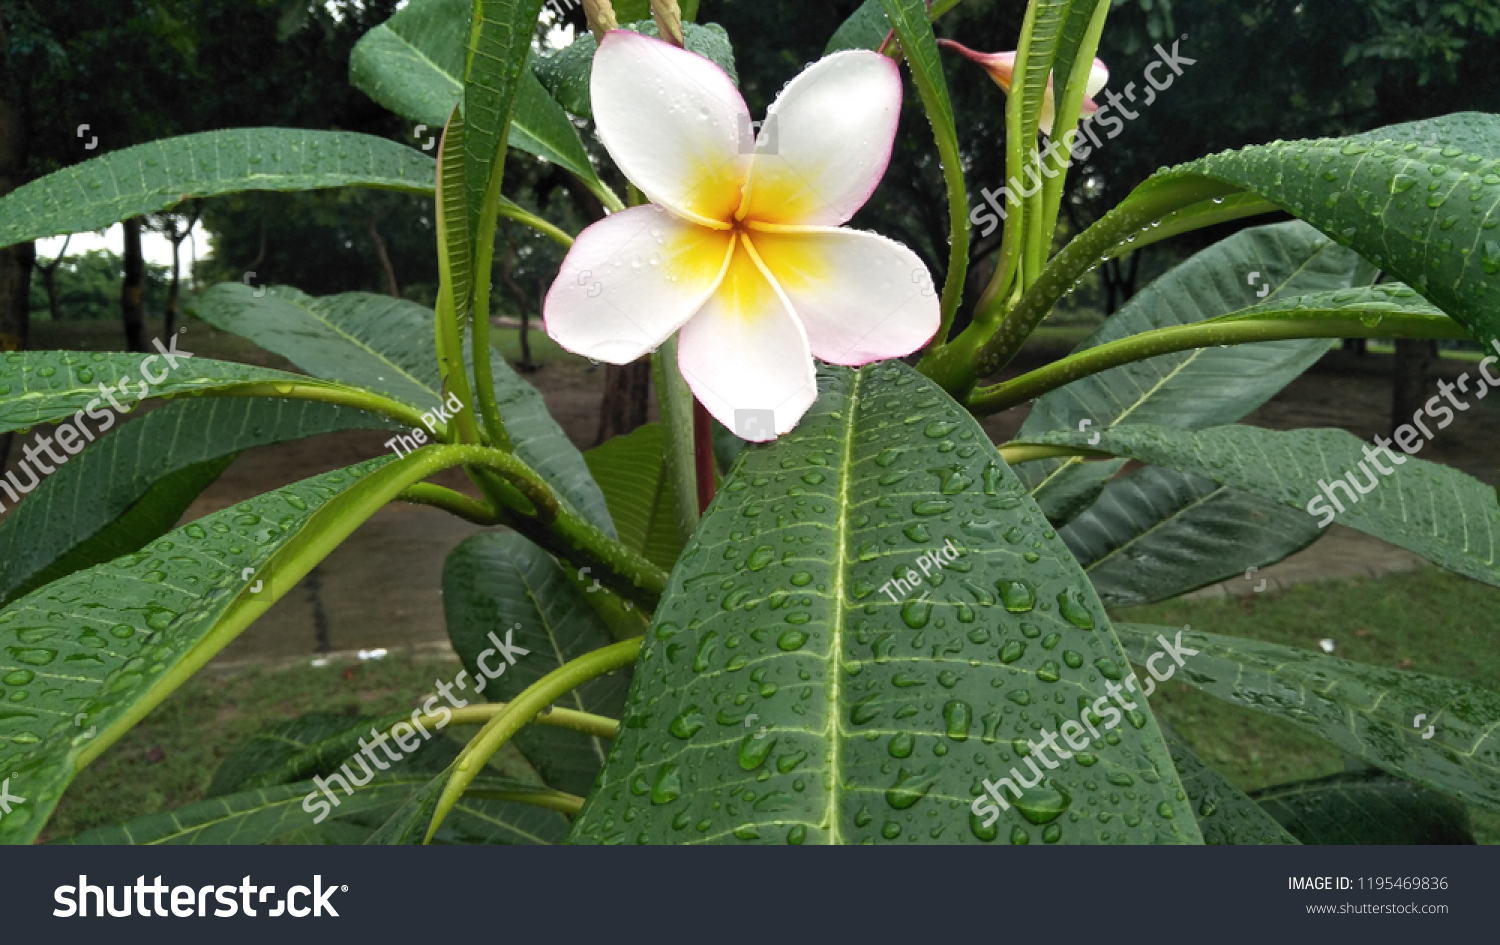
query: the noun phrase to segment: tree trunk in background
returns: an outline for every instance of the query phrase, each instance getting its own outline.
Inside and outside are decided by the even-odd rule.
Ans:
[[[1437,353],[1436,341],[1413,339],[1397,339],[1394,362],[1391,434],[1401,425],[1410,423],[1413,416],[1427,399],[1426,382],[1431,364]]]
[[[124,220],[124,276],[122,286],[122,309],[127,350],[131,352],[146,352],[146,330],[143,306],[143,297],[145,272],[141,242],[142,220],[139,216]]]
[[[0,196],[5,196],[25,181],[27,148],[24,98],[18,81],[11,71],[4,51],[8,49],[8,36],[0,23]],[[0,249],[0,351],[24,349],[29,335],[29,293],[31,270],[35,260],[35,245],[31,241]],[[0,435],[0,470],[4,469],[12,435]]]
[[[163,338],[167,338],[174,333],[180,298],[180,249],[182,242],[188,238],[201,213],[201,204],[195,204],[193,211],[186,222],[186,226],[179,232],[176,217],[169,217],[166,226],[166,234],[172,245],[172,275],[166,305],[164,319]]]
[[[1343,339],[1342,350],[1352,352],[1356,355],[1362,357],[1367,355],[1368,351],[1368,339],[1364,338]]]
[[[174,221],[171,225],[171,230],[167,235],[172,244],[172,271],[164,314],[163,338],[168,338],[174,333],[180,290],[180,242]]]
[[[507,224],[504,228],[505,238],[505,250],[499,261],[501,280],[516,302],[520,318],[519,340],[521,356],[518,368],[524,372],[535,372],[539,367],[533,362],[529,341],[529,308],[528,299],[524,289],[514,278],[516,247],[510,227]]]
[[[1108,260],[1100,269],[1101,278],[1105,291],[1105,316],[1112,315],[1135,295],[1135,286],[1139,271],[1140,261],[1143,249],[1129,254],[1128,260],[1117,258]]]
[[[65,256],[72,238],[69,234],[58,254],[49,265],[35,265],[34,270],[40,272],[48,299],[48,309],[51,320],[55,323],[61,320],[59,303],[57,293],[55,275]]]
[[[386,293],[395,298],[402,298],[398,280],[384,240],[378,229],[378,223],[389,213],[389,207],[381,210],[373,211],[368,219],[367,228],[386,282]]]
[[[606,374],[604,398],[601,409],[599,430],[595,445],[601,444],[613,437],[630,433],[647,422],[650,393],[651,367],[649,358],[644,357],[634,363],[622,366],[609,365]]]

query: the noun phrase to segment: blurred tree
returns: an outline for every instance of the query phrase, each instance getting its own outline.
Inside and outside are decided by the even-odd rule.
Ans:
[[[202,205],[200,201],[191,201],[185,217],[175,212],[152,214],[148,217],[147,226],[166,237],[172,246],[171,278],[164,311],[163,337],[173,334],[179,309],[181,273],[181,261],[180,254],[182,242],[188,238],[201,215]]]
[[[87,252],[56,258],[52,277],[55,287],[55,316],[44,279],[35,279],[31,285],[30,317],[37,321],[106,321],[120,317],[120,291],[123,284],[124,259],[106,249],[91,249]],[[146,263],[142,304],[147,312],[160,312],[166,304],[166,296],[171,290],[171,269]]]
[[[119,318],[122,285],[123,261],[121,256],[108,250],[97,249],[61,257],[54,261],[55,269],[52,276],[55,287],[56,311],[54,316],[44,279],[33,280],[29,301],[30,317],[35,320],[91,321],[112,320]],[[163,310],[170,288],[170,271],[168,267],[145,263],[143,305],[147,312]]]

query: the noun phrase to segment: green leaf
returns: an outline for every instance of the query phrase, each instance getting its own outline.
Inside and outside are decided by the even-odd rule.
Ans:
[[[1493,230],[1500,216],[1500,116],[1464,113],[1373,131],[1351,138],[1280,142],[1216,154],[1160,173],[1147,181],[1125,204],[1159,187],[1194,178],[1214,180],[1253,192],[1313,225],[1420,292],[1467,327],[1484,344],[1500,338],[1500,239]]]
[[[495,800],[492,795],[510,794],[481,777],[472,782],[469,792],[457,802],[433,840],[438,843],[509,843],[526,845],[558,843],[566,833],[566,822],[561,815],[548,810]],[[450,774],[445,771],[423,785],[372,834],[364,842],[369,845],[422,844],[432,813]]]
[[[1073,0],[1033,0],[1026,10],[1031,24],[1029,35],[1023,35],[1017,57],[1017,73],[1021,71],[1021,61],[1024,55],[1024,83],[1019,90],[1020,124],[1020,142],[1027,153],[1034,147],[1039,129],[1042,108],[1048,87],[1052,79],[1053,64]],[[1009,101],[1018,90],[1013,86],[1007,102],[1010,109]]]
[[[350,83],[382,106],[403,117],[441,129],[462,97],[466,47],[469,39],[473,7],[473,0],[412,0],[387,21],[368,31],[355,45],[350,55]]]
[[[882,44],[891,30],[890,22],[880,0],[866,0],[839,28],[829,40],[824,50],[826,56],[838,51],[858,49],[876,50]]]
[[[1500,115],[1476,112],[1460,112],[1434,118],[1414,121],[1373,130],[1352,137],[1377,142],[1410,143],[1433,148],[1458,148],[1467,153],[1494,156],[1500,151]]]
[[[1361,497],[1346,479],[1338,495],[1345,508],[1336,521],[1413,552],[1446,569],[1500,587],[1500,513],[1493,488],[1457,470],[1395,452],[1402,465],[1385,466],[1393,474],[1383,477],[1366,459],[1367,444],[1344,431],[1327,429],[1278,432],[1243,426],[1227,426],[1196,432],[1142,425],[1121,427],[1103,432],[1095,445],[1084,434],[1052,433],[1039,438],[1041,442],[1085,447],[1200,476],[1294,509],[1307,510],[1314,521],[1335,511],[1320,488],[1320,483],[1337,481],[1348,475],[1370,491]],[[1383,465],[1392,455],[1375,452],[1376,459]]]
[[[1299,842],[1253,800],[1232,786],[1220,775],[1204,763],[1183,743],[1169,733],[1164,733],[1173,762],[1178,772],[1206,844],[1211,845],[1294,845]]]
[[[437,365],[432,310],[407,301],[366,293],[349,293],[317,299],[286,287],[271,287],[259,299],[244,285],[225,283],[205,291],[191,306],[193,313],[217,328],[236,333],[285,358],[311,374],[375,390],[429,412],[446,398]],[[501,358],[494,358],[495,390],[503,418],[515,445],[515,452],[553,486],[582,515],[612,537],[615,533],[604,499],[577,450],[547,410],[541,395]]]
[[[219,329],[232,332],[292,361],[296,367],[318,377],[381,392],[398,401],[429,411],[444,401],[436,371],[431,310],[407,301],[371,293],[352,293],[316,298],[289,287],[275,286],[253,290],[235,283],[221,283],[210,288],[189,305],[192,314]]]
[[[116,510],[118,517],[99,522],[87,504],[76,519],[66,516],[55,533],[44,532],[47,547],[27,549],[11,559],[6,571],[26,571],[31,568],[41,568],[15,587],[0,593],[0,605],[8,603],[46,584],[88,567],[131,553],[171,529],[201,492],[211,485],[234,460],[234,454],[219,459],[188,465],[144,486],[144,490],[124,511]],[[0,535],[13,545],[35,527],[30,521],[38,517],[27,507],[43,501],[47,508],[55,508],[55,496],[25,504],[0,526]],[[72,549],[53,559],[57,544]],[[48,487],[50,480],[43,480],[38,495]]]
[[[499,199],[505,159],[504,146],[521,83],[520,78],[531,52],[532,35],[544,0],[474,0],[463,94],[463,112],[465,120],[464,169],[469,226],[476,247],[494,236],[483,232],[483,222],[490,207]]]
[[[897,361],[856,370],[823,368],[820,398],[794,431],[770,445],[746,450],[677,566],[645,642],[619,738],[570,839],[594,842],[1002,842],[1199,842],[1199,835],[1153,718],[1140,709],[1101,737],[1118,739],[1062,764],[987,828],[971,812],[987,778],[1004,778],[1028,739],[1076,718],[1126,666],[1103,609],[1076,564],[972,418],[931,382]],[[890,581],[951,541],[953,561],[920,580],[908,599]],[[1109,782],[1127,775],[1135,786],[1128,801]],[[1133,826],[1119,814],[1149,812]]]
[[[1106,486],[1098,501],[1059,533],[1085,570],[1104,604],[1112,607],[1149,603],[1171,598],[1225,578],[1244,574],[1251,567],[1265,567],[1303,548],[1322,534],[1314,519],[1306,513],[1205,479],[1150,465]]]
[[[409,119],[427,124],[436,135],[463,98],[464,52],[469,38],[473,0],[414,0],[385,23],[372,29],[355,45],[350,62],[350,82],[388,109]],[[581,178],[593,190],[603,189],[575,128],[563,110],[528,70],[522,70],[507,144],[558,164]]]
[[[1062,24],[1057,37],[1052,72],[1055,84],[1054,100],[1060,109],[1068,96],[1073,72],[1091,23],[1101,0],[1069,0]]]
[[[325,801],[307,801],[311,807],[293,827],[302,832],[325,833],[314,820],[333,815],[325,827],[344,822],[363,828],[342,842],[366,842],[389,817],[457,757],[462,745],[449,737],[423,738],[415,750],[390,763],[390,771],[375,771],[375,783],[347,793],[333,775],[362,776],[370,766],[352,758],[379,733],[410,717],[404,712],[381,718],[313,713],[265,729],[236,746],[217,771],[210,793],[217,787],[228,793],[269,790],[293,781],[308,782],[299,786],[299,798],[319,789],[307,779],[320,775],[333,785],[338,804],[320,812]],[[498,767],[477,781],[475,790],[459,807],[461,814],[436,837],[439,842],[502,843],[556,843],[566,831],[566,822],[554,812],[504,799],[516,795],[546,791],[545,786],[508,779]],[[364,794],[393,780],[399,780],[404,788],[372,806]],[[277,838],[282,842],[296,842],[288,833]]]
[[[63,169],[21,186],[0,200],[0,245],[6,246],[50,236],[98,230],[134,216],[165,210],[186,200],[245,191],[302,191],[348,186],[361,186],[425,195],[433,193],[435,160],[420,151],[385,139],[356,133],[266,128],[212,131],[165,139],[112,152]]]
[[[1323,779],[1276,786],[1254,794],[1256,802],[1302,843],[1326,845],[1341,844],[1366,845],[1475,844],[1466,808],[1447,797],[1378,772],[1341,773]]]
[[[1367,334],[1382,337],[1416,337],[1466,340],[1469,334],[1460,325],[1403,283],[1386,283],[1334,291],[1313,293],[1269,302],[1212,320],[1220,325],[1246,321],[1270,322],[1287,321],[1318,323],[1326,321],[1338,322],[1342,330],[1358,330],[1353,323],[1370,330]]]
[[[208,394],[276,396],[276,385],[292,384],[333,388],[337,386],[286,372],[196,357],[179,361],[174,370],[160,355],[110,352],[79,353],[62,351],[8,352],[0,361],[0,434],[73,417],[82,426],[81,412],[108,428],[100,419],[113,409],[103,391],[110,388],[120,406],[132,409],[138,399]],[[149,381],[144,368],[148,365],[152,376],[167,375],[161,382]]]
[[[623,543],[666,571],[671,571],[683,546],[675,521],[676,487],[667,472],[664,460],[664,430],[660,424],[650,423],[627,435],[617,437],[586,453],[585,460],[602,489]]]
[[[1186,630],[1180,634],[1186,662],[1173,677],[1228,703],[1281,718],[1392,774],[1473,803],[1500,810],[1500,741],[1493,722],[1500,714],[1500,695],[1456,680],[1423,674],[1383,669],[1279,645]],[[1117,632],[1137,665],[1159,648],[1156,635],[1164,633],[1175,642],[1177,630],[1141,625],[1118,625]],[[1423,738],[1428,726],[1435,726],[1431,738]]]
[[[99,845],[203,844],[231,845],[264,844],[313,825],[314,813],[303,808],[306,797],[319,791],[314,782],[306,781],[207,799],[170,811],[143,816],[123,823],[92,830],[54,842],[58,844]],[[380,779],[342,798],[338,812],[342,816],[392,809],[429,779],[424,775]]]
[[[326,712],[312,712],[268,726],[237,742],[219,765],[206,792],[207,797],[216,797],[272,787],[306,779],[314,774],[325,774],[359,748],[349,743],[349,733],[365,734],[378,721],[372,717]]]
[[[0,602],[12,600],[65,575],[136,551],[172,528],[194,499],[242,449],[349,429],[398,429],[395,423],[370,413],[336,405],[302,401],[217,398],[171,402],[87,447],[49,477],[0,526]]]
[[[332,547],[427,468],[421,454],[397,462],[385,457],[308,479],[215,513],[169,533],[139,552],[55,581],[0,610],[0,680],[7,688],[7,708],[0,716],[0,768],[11,772],[27,804],[0,819],[0,842],[29,842],[41,828],[76,770],[110,745],[299,581],[317,561],[319,549]],[[250,592],[252,579],[268,584],[258,594]]]
[[[145,816],[120,824],[89,831],[55,843],[97,845],[195,844],[238,845],[269,843],[313,826],[317,810],[304,807],[307,797],[320,791],[314,782],[306,781],[208,799],[171,811]],[[561,837],[566,827],[559,814],[515,803],[498,805],[469,797],[457,807],[457,812],[495,824],[499,813],[509,830],[508,842],[550,843]],[[430,781],[430,775],[420,773],[395,776],[384,776],[346,796],[340,791],[339,819],[392,811]],[[537,790],[536,786],[507,779],[485,777],[476,779],[471,790],[477,795],[500,795]]]
[[[472,314],[473,291],[474,249],[467,226],[465,199],[467,193],[464,176],[464,123],[461,112],[454,110],[447,124],[439,155],[440,190],[438,196],[435,219],[439,260],[440,297],[434,308],[445,318],[443,332],[451,325],[456,337],[461,337]],[[443,359],[445,353],[450,357],[457,354],[458,344],[434,341],[439,346],[440,373],[443,378],[457,377],[464,372],[462,367]]]
[[[953,111],[936,41],[929,18],[928,5],[924,0],[881,0],[889,20],[898,36],[933,131],[948,198],[950,256],[941,301],[942,316],[937,341],[944,342],[961,299],[968,264],[969,230],[969,210]],[[1030,141],[1035,139],[1034,126]]]
[[[413,794],[364,842],[368,845],[417,845],[423,843],[432,814],[449,776],[444,772],[431,779]]]
[[[568,46],[550,56],[533,59],[533,70],[547,91],[570,113],[592,119],[590,84],[593,57],[597,49],[597,42],[591,33],[582,33]],[[722,68],[737,86],[738,82],[732,46],[724,29],[716,24],[700,25],[684,22],[685,48],[709,59]],[[627,21],[622,14],[619,19],[623,29],[654,37],[658,35],[655,23],[648,18],[637,22]]]
[[[497,702],[509,701],[542,677],[574,658],[616,642],[565,572],[549,555],[517,534],[491,531],[467,539],[448,556],[443,575],[444,608],[451,642],[475,681],[485,679],[478,659],[501,674],[485,683],[484,698]],[[515,735],[516,744],[549,785],[574,794],[586,794],[606,757],[608,745],[596,736],[549,726],[528,725]],[[616,674],[594,680],[568,694],[565,707],[618,719],[623,707],[629,674]],[[508,664],[503,651],[498,653],[490,634],[506,645],[531,651]]]
[[[1117,424],[1154,423],[1192,429],[1235,422],[1258,408],[1325,354],[1332,342],[1326,338],[1195,349],[1158,356],[1087,376],[1037,399],[1016,439],[1031,440],[1053,431],[1077,431],[1086,420],[1090,434]],[[1308,225],[1293,222],[1244,230],[1192,256],[1136,295],[1075,350],[1074,354],[1152,330],[1195,323],[1318,292],[1343,290],[1372,281],[1375,273],[1355,254],[1331,242]],[[1076,458],[1023,464],[1017,472],[1054,524],[1063,525],[1086,506],[1118,468],[1091,469]]]

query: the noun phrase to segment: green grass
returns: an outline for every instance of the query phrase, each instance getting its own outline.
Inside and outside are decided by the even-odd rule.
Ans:
[[[377,661],[336,662],[324,667],[301,665],[280,669],[256,668],[228,675],[213,670],[196,675],[81,773],[66,792],[41,839],[45,841],[201,801],[219,763],[240,739],[267,725],[315,710],[371,716],[410,710],[435,690],[436,680],[452,680],[461,667],[456,659],[396,653]],[[504,753],[499,763],[513,776],[527,777],[523,762],[513,751]],[[472,736],[478,728],[454,726],[450,731],[463,741]]]
[[[1180,627],[1316,650],[1322,638],[1334,639],[1338,657],[1382,667],[1399,668],[1449,677],[1500,692],[1500,590],[1429,567],[1420,571],[1370,580],[1318,583],[1248,597],[1181,601],[1123,610],[1113,616],[1118,620]],[[1227,704],[1181,684],[1167,683],[1150,699],[1153,711],[1168,721],[1201,757],[1241,790],[1255,790],[1275,784],[1329,775],[1344,770],[1343,753],[1288,722]],[[1481,843],[1500,843],[1500,814],[1471,808],[1472,824]]]
[[[584,365],[587,360],[564,350],[553,341],[541,330],[538,320],[533,319],[528,335],[533,362],[539,365],[546,365],[562,362],[576,362]],[[500,328],[492,327],[491,334],[492,345],[502,352],[507,360],[513,365],[519,362],[521,355],[519,339],[519,328]]]

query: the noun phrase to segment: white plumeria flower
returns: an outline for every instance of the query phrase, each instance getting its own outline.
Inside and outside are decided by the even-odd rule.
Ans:
[[[543,307],[546,332],[564,348],[597,361],[626,365],[657,347],[679,330],[678,365],[691,390],[713,416],[748,439],[768,440],[793,429],[818,396],[813,358],[850,367],[909,354],[931,340],[940,324],[939,300],[924,264],[911,250],[880,235],[840,228],[871,196],[889,164],[903,96],[899,69],[889,58],[867,51],[840,52],[815,63],[785,87],[771,107],[758,145],[747,107],[727,74],[706,58],[640,34],[617,29],[606,34],[594,59],[591,90],[599,137],[615,162],[652,202],[611,215],[579,234]],[[774,431],[736,429],[736,411],[773,411]]]

